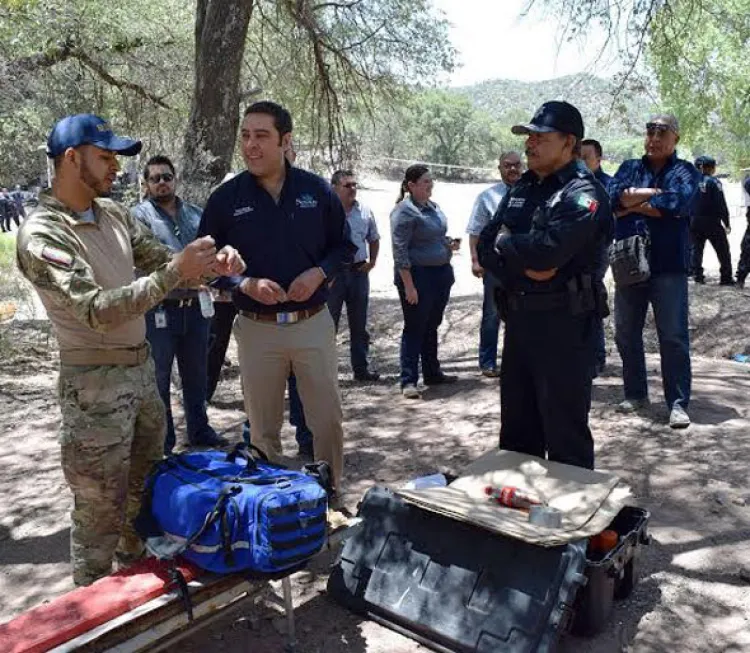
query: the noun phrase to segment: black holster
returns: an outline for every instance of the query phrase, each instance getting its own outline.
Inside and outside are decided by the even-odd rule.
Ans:
[[[572,315],[579,315],[596,311],[597,305],[594,289],[594,284],[592,275],[584,274],[569,279],[566,284],[569,300],[570,311]]]

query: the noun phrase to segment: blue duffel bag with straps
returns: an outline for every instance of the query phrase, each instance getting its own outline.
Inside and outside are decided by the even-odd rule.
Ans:
[[[326,541],[327,493],[320,481],[308,474],[270,463],[259,449],[241,444],[229,453],[218,451],[198,451],[170,456],[156,465],[146,481],[141,511],[135,522],[136,529],[144,539],[150,552],[160,558],[169,559],[178,554],[201,568],[218,573],[230,573],[245,570],[267,573],[281,572],[298,566],[318,552]],[[327,464],[320,463],[323,467],[322,477],[326,476]]]

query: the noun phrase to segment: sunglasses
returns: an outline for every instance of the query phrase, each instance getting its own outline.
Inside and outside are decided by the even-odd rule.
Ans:
[[[358,183],[356,182],[350,182],[342,185],[344,186],[342,187],[349,189],[357,189],[358,187]]]
[[[174,174],[170,173],[162,173],[158,174],[148,177],[148,181],[153,184],[159,183],[162,180],[166,182],[170,182],[174,180]]]
[[[674,131],[673,127],[667,124],[650,122],[646,124],[646,130],[648,135],[653,135],[657,133],[663,134],[669,131]]]

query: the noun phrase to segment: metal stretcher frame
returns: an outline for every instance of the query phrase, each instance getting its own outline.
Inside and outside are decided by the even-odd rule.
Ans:
[[[51,649],[49,653],[104,653],[138,653],[144,651],[154,653],[162,650],[225,616],[225,610],[240,606],[262,592],[267,586],[269,579],[247,577],[243,574],[221,575],[207,573],[187,583],[192,604],[193,620],[189,620],[182,595],[177,589],[169,591],[70,640]],[[283,594],[283,606],[286,619],[286,651],[293,653],[297,646],[290,574],[279,578]],[[351,518],[347,523],[329,535],[328,544],[318,555],[329,551],[349,537],[360,520]]]

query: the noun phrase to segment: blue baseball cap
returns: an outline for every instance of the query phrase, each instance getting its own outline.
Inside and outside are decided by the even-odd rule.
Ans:
[[[142,145],[141,141],[116,136],[107,121],[100,117],[92,114],[78,114],[61,118],[53,127],[47,142],[47,157],[53,158],[65,152],[66,149],[88,144],[126,156],[132,156],[137,154],[141,151]]]
[[[529,123],[514,125],[511,129],[512,133],[518,135],[533,133],[542,133],[557,132],[574,135],[581,140],[584,136],[584,125],[582,117],[578,109],[570,103],[562,101],[547,101],[536,112]]]

